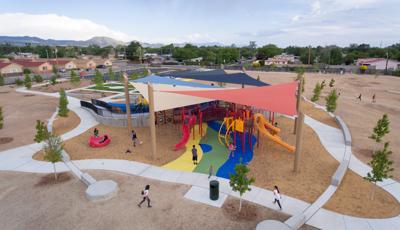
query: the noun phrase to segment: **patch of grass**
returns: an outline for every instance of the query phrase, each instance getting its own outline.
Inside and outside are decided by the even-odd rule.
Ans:
[[[103,84],[102,86],[97,86],[89,87],[89,89],[100,90],[110,91],[119,92],[123,92],[124,90],[124,88],[118,89],[114,89],[109,87],[122,86],[123,88],[123,84],[111,83],[107,84]],[[128,89],[131,90],[135,89],[132,85],[128,85]]]

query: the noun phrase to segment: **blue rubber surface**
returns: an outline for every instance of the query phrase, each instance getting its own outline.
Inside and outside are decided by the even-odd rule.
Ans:
[[[219,177],[221,177],[229,179],[229,174],[234,174],[235,172],[235,168],[236,164],[239,164],[241,160],[243,164],[247,164],[250,163],[253,157],[253,150],[250,149],[250,146],[248,142],[248,133],[245,134],[245,150],[242,154],[242,140],[241,135],[238,134],[240,133],[236,133],[236,149],[233,154],[234,156],[230,156],[227,160],[218,170],[216,174]],[[220,128],[221,122],[217,121],[212,121],[208,122],[208,127],[212,128],[218,132]],[[254,147],[256,143],[256,138],[253,134],[252,137],[252,146]],[[225,127],[223,127],[222,132],[225,133]],[[231,137],[233,141],[233,134],[231,134]]]
[[[203,152],[203,153],[207,153],[211,151],[212,150],[212,146],[207,144],[201,143],[199,145],[201,148]]]

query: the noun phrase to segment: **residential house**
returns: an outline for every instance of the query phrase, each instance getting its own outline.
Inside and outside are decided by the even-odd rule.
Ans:
[[[23,66],[24,69],[28,69],[32,71],[31,72],[40,74],[41,73],[47,73],[52,71],[52,66],[49,62],[45,61],[41,61],[28,59],[15,59],[10,62],[18,64],[22,66]]]
[[[111,59],[102,59],[94,58],[96,59],[92,59],[96,64],[97,67],[99,65],[112,66],[112,62]]]
[[[395,60],[388,59],[388,60],[384,58],[363,58],[357,60],[357,65],[359,66],[363,65],[368,66],[372,69],[381,70],[385,70],[387,64],[387,69],[390,70],[395,70],[400,69],[400,62],[399,62]]]
[[[53,59],[48,61],[52,66],[56,66],[58,69],[62,69],[69,70],[76,69],[77,67],[74,61],[73,60],[65,59],[56,59],[58,60]]]
[[[93,60],[89,59],[74,59],[73,61],[78,69],[94,69],[96,68],[96,64]]]
[[[20,65],[15,63],[7,62],[0,62],[0,71],[1,75],[5,75],[5,76],[9,75],[13,75],[20,74],[23,72],[23,66]]]
[[[7,55],[9,58],[16,59],[37,59],[40,57],[38,56],[40,55],[31,53],[25,52],[26,53],[20,52],[16,53],[11,53]]]
[[[271,64],[278,65],[283,65],[294,64],[298,64],[299,62],[299,58],[296,56],[284,53],[283,54],[274,56],[275,57],[269,58],[265,61],[265,65],[273,65]]]

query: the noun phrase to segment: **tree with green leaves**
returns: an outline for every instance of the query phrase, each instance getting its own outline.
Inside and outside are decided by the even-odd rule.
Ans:
[[[68,115],[69,110],[67,106],[68,106],[68,102],[69,103],[64,89],[60,89],[59,94],[60,95],[59,100],[59,108],[58,115],[62,117],[67,117]]]
[[[337,93],[335,89],[333,89],[326,98],[325,101],[326,99],[326,108],[328,112],[334,112],[336,110],[337,104],[337,99],[338,97]]]
[[[39,120],[37,120],[36,125],[36,134],[34,140],[35,142],[39,143],[47,139],[47,138],[49,134],[46,126],[45,123]]]
[[[141,59],[142,53],[142,47],[140,43],[136,41],[132,41],[126,48],[126,56],[129,60],[134,61],[139,61]]]
[[[239,212],[241,211],[242,203],[242,195],[248,191],[251,191],[250,185],[255,181],[254,178],[248,178],[249,169],[245,164],[241,163],[235,166],[235,174],[230,174],[230,185],[233,191],[238,192],[239,192],[240,196]]]
[[[373,129],[373,133],[372,134],[369,138],[370,138],[374,140],[378,143],[380,143],[383,137],[390,132],[389,126],[390,122],[387,114],[384,114],[381,119],[378,120],[376,125]]]
[[[317,82],[313,91],[314,94],[313,95],[311,99],[312,102],[314,102],[318,101],[320,96],[321,90],[321,86],[319,82]]]
[[[331,88],[334,87],[335,82],[336,81],[332,78],[329,83],[329,87]]]
[[[38,83],[44,82],[43,81],[43,77],[39,74],[35,74],[33,77],[35,82]]]
[[[63,144],[62,140],[59,136],[52,134],[50,134],[45,141],[44,150],[44,158],[45,160],[50,162],[53,164],[54,174],[55,181],[57,181],[57,174],[55,165],[56,163],[61,161],[62,159]]]
[[[32,86],[32,80],[30,76],[28,75],[30,74],[25,74],[24,82],[24,86],[28,89],[30,89]]]
[[[114,73],[111,66],[110,68],[109,66],[108,71],[108,80],[110,81],[114,81],[115,79],[115,77]]]
[[[104,81],[102,73],[98,70],[96,69],[94,78],[93,79],[94,84],[95,82],[96,87],[100,87],[103,86]]]
[[[2,108],[0,105],[0,129],[2,129],[4,125],[4,121]]]
[[[23,70],[23,74],[31,74],[31,70],[27,68],[24,68]]]
[[[0,72],[0,86],[3,86],[4,84],[4,78]]]
[[[368,163],[372,168],[371,172],[368,172],[366,177],[363,178],[365,179],[373,183],[374,183],[374,185],[371,198],[374,199],[375,189],[376,191],[377,182],[381,182],[385,179],[390,178],[393,176],[389,174],[394,171],[394,168],[392,167],[393,161],[390,160],[389,157],[392,153],[393,152],[389,150],[389,142],[386,142],[383,149],[381,150],[375,151],[370,162]]]
[[[72,84],[76,86],[80,84],[81,79],[80,78],[73,69],[72,71],[71,69],[70,78],[71,76],[71,80],[70,80]]]

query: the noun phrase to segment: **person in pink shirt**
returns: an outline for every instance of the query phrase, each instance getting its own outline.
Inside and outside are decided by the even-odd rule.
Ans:
[[[228,148],[230,152],[229,157],[232,157],[230,156],[234,157],[234,151],[236,150],[236,146],[232,144],[234,143],[230,142],[228,146]]]

